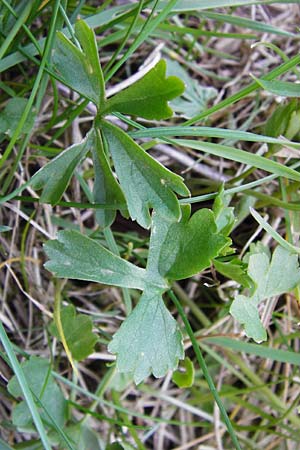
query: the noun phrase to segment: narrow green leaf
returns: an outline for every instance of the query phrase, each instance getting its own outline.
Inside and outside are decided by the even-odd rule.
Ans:
[[[298,262],[298,257],[295,253],[291,253],[281,246],[277,246],[273,254],[271,261],[268,255],[263,251],[250,254],[248,268],[248,274],[254,282],[256,286],[256,290],[252,296],[247,298],[246,296],[242,295],[237,296],[231,305],[230,312],[239,322],[245,326],[245,331],[247,336],[253,338],[257,343],[266,340],[267,336],[259,317],[258,306],[260,302],[271,297],[281,295],[294,289],[300,282],[300,270]]]
[[[60,32],[57,33],[57,40],[55,48],[52,55],[54,68],[58,73],[65,83],[80,94],[92,101],[98,107],[104,100],[104,88],[103,77],[98,58],[98,52],[94,34],[85,23],[83,20],[76,23],[76,34],[82,46],[83,51],[76,47],[65,35]]]
[[[63,330],[66,341],[73,358],[78,361],[80,361],[84,359],[92,353],[93,353],[95,344],[97,341],[97,336],[92,332],[93,322],[89,316],[82,314],[76,314],[76,310],[73,305],[69,305],[62,309],[60,318],[62,323]],[[59,332],[54,322],[50,323],[50,330],[52,334],[60,340]]]
[[[292,97],[299,98],[300,96],[300,85],[297,83],[288,82],[275,80],[274,81],[270,81],[259,79],[252,75],[252,76],[257,83],[264,89],[276,95],[284,97]]]
[[[41,203],[50,203],[54,205],[60,200],[64,192],[70,181],[76,167],[85,156],[90,148],[89,135],[79,144],[75,144],[65,150],[39,170],[31,179],[32,187],[38,190],[43,189],[40,199]]]
[[[102,122],[102,129],[112,156],[116,172],[122,189],[126,198],[130,215],[133,220],[137,220],[138,223],[145,228],[149,228],[151,222],[149,209],[153,208],[156,212],[167,220],[179,220],[181,215],[179,203],[174,191],[181,195],[186,196],[190,194],[183,182],[182,178],[168,170],[150,156],[125,133],[118,128],[106,122]]]
[[[295,253],[299,255],[300,253],[300,248],[292,244],[281,236],[264,218],[260,216],[260,214],[251,207],[249,209],[251,214],[255,219],[261,226],[261,227],[267,231],[277,243],[291,253]]]
[[[180,367],[173,373],[172,380],[179,388],[188,388],[192,386],[194,382],[194,378],[195,374],[194,365],[190,358],[186,357]]]
[[[232,24],[244,29],[247,28],[255,30],[261,33],[269,33],[293,37],[296,34],[281,29],[266,23],[263,21],[257,21],[239,16],[235,16],[231,14],[221,14],[213,12],[206,12],[201,15],[204,17],[218,21]]]
[[[60,389],[51,374],[51,367],[49,362],[45,359],[33,356],[22,364],[22,368],[27,382],[31,390],[43,405],[56,424],[61,427],[64,425],[66,419],[67,407],[67,403],[64,398]],[[21,427],[27,427],[32,421],[30,412],[24,400],[22,401],[16,405],[13,411],[13,421],[16,426]],[[10,393],[16,397],[22,397],[22,390],[17,380],[16,376],[13,376],[8,384],[8,389]],[[48,425],[52,425],[44,411],[41,411],[41,417]]]
[[[120,328],[114,336],[108,347],[109,352],[117,354],[117,369],[121,372],[128,372],[133,373],[134,380],[138,384],[152,373],[156,377],[163,377],[168,371],[177,368],[178,360],[183,358],[183,351],[182,336],[177,324],[165,306],[160,291],[149,290],[145,291],[134,310],[122,324]]]
[[[249,343],[239,340],[232,339],[224,337],[210,337],[205,339],[205,341],[226,348],[231,348],[234,352],[239,351],[251,355],[255,355],[269,360],[276,361],[293,364],[300,367],[300,356],[298,352],[287,351],[280,349],[267,347],[266,345],[260,345]]]
[[[296,171],[290,168],[261,156],[244,151],[236,148],[218,144],[196,141],[179,139],[175,139],[172,141],[176,144],[218,156],[252,166],[256,167],[261,169],[296,181],[300,181],[300,174]]]
[[[134,115],[148,119],[157,119],[155,120],[165,119],[172,116],[173,112],[167,102],[182,94],[184,90],[184,84],[180,79],[174,76],[166,77],[166,61],[162,60],[142,78],[130,86],[114,96],[107,101],[104,111],[105,114],[111,112],[119,112]]]
[[[194,213],[189,220],[183,220],[178,223],[173,223],[169,228],[165,239],[161,247],[159,262],[159,272],[161,275],[174,280],[184,279],[192,276],[210,266],[212,258],[216,257],[219,253],[231,240],[218,233],[213,212],[208,209],[202,209]]]
[[[145,283],[145,270],[137,267],[115,255],[99,244],[95,241],[75,231],[60,231],[56,240],[48,241],[44,246],[45,251],[50,259],[45,265],[46,268],[60,278],[68,278],[98,282],[104,284],[130,288],[144,289]]]
[[[174,13],[181,13],[189,11],[197,11],[201,10],[218,8],[222,7],[226,7],[243,6],[256,4],[261,5],[259,4],[286,3],[298,3],[298,0],[208,0],[179,0],[173,10]],[[169,3],[165,0],[160,2],[159,9],[161,9]]]
[[[165,127],[145,128],[129,133],[131,137],[136,138],[150,137],[155,138],[162,138],[178,136],[197,136],[213,138],[228,139],[233,139],[237,141],[242,141],[259,142],[283,145],[287,145],[292,147],[299,148],[300,144],[299,142],[286,142],[281,139],[277,139],[269,136],[278,136],[283,133],[270,134],[266,131],[267,136],[243,131],[212,127],[190,126],[181,126],[177,125],[176,127],[172,126]]]
[[[93,194],[95,203],[105,204],[107,203],[111,205],[118,204],[126,204],[124,195],[118,183],[113,174],[107,157],[105,154],[103,147],[102,140],[99,130],[95,129],[92,133],[91,138],[91,150],[93,159],[95,175]],[[106,228],[112,224],[116,215],[116,210],[107,210],[103,209],[96,211],[96,217],[97,221],[102,228]]]

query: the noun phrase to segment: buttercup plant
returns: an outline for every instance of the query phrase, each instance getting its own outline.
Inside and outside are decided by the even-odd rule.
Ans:
[[[157,377],[165,375],[168,370],[177,368],[178,360],[183,358],[182,335],[176,322],[167,309],[162,298],[163,293],[170,288],[171,281],[187,278],[210,266],[211,260],[219,255],[230,243],[230,239],[218,231],[213,211],[201,209],[190,217],[190,206],[180,206],[176,194],[188,196],[189,192],[181,177],[168,170],[149,155],[121,129],[105,120],[105,115],[112,112],[130,114],[149,119],[166,119],[173,114],[167,102],[184,92],[184,84],[174,76],[166,77],[166,63],[162,60],[142,78],[125,90],[106,100],[102,70],[99,62],[95,37],[84,21],[78,21],[75,26],[75,35],[80,45],[81,50],[62,34],[58,32],[58,42],[53,55],[54,69],[67,85],[94,103],[98,110],[93,126],[81,143],[73,145],[61,153],[33,176],[32,185],[37,189],[42,189],[41,201],[57,204],[63,194],[77,166],[89,152],[92,156],[95,174],[93,196],[94,202],[114,205],[125,215],[128,208],[129,216],[143,227],[151,230],[150,246],[146,269],[140,268],[114,254],[88,237],[74,231],[61,231],[56,240],[46,242],[45,250],[50,259],[45,267],[59,277],[93,281],[105,284],[142,290],[143,294],[134,310],[124,322],[109,345],[109,351],[117,355],[117,367],[120,372],[131,372],[137,384],[152,373]],[[102,229],[110,226],[115,218],[116,211],[103,209],[96,212],[97,221]],[[115,169],[117,180],[112,172],[110,157]]]

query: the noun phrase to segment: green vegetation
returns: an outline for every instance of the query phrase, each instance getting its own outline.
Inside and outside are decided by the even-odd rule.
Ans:
[[[177,0],[132,2],[108,0],[102,2],[63,0],[2,0],[0,7],[0,143],[0,294],[0,447],[6,449],[181,450],[190,448],[243,449],[296,449],[299,445],[299,310],[300,292],[299,241],[300,133],[298,32],[296,24],[300,14],[298,1]]]

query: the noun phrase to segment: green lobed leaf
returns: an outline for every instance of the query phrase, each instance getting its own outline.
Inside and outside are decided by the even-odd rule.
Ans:
[[[245,331],[247,336],[252,338],[259,343],[267,338],[265,329],[263,327],[259,317],[258,306],[261,301],[274,296],[278,296],[290,291],[296,287],[300,282],[300,270],[298,262],[298,256],[290,252],[281,246],[277,246],[273,254],[271,261],[266,252],[252,253],[249,258],[248,270],[248,274],[256,285],[256,289],[254,293],[251,297],[240,295],[235,298],[230,308],[230,312],[239,322],[245,326]]]
[[[57,33],[57,39],[56,46],[53,52],[52,60],[55,69],[66,84],[80,94],[86,97],[99,107],[104,101],[105,91],[102,71],[99,63],[98,52],[95,36],[93,32],[82,19],[75,24],[75,33],[82,47],[82,51],[71,42],[65,35],[60,32]]]
[[[76,167],[85,156],[90,148],[89,133],[84,140],[79,144],[75,144],[66,149],[40,169],[31,179],[31,185],[37,190],[43,189],[39,200],[44,203],[50,203],[54,205],[59,202],[72,177]]]
[[[164,376],[168,370],[171,370],[177,367],[178,360],[183,358],[183,353],[182,335],[176,322],[167,309],[161,297],[161,291],[148,289],[144,292],[137,305],[130,315],[126,318],[108,346],[108,350],[112,353],[117,354],[117,369],[121,372],[128,372],[133,373],[134,381],[138,384],[152,373],[156,377]]]
[[[126,198],[130,215],[133,220],[137,220],[138,223],[145,228],[150,228],[151,221],[149,209],[152,208],[161,216],[167,220],[179,220],[181,215],[179,203],[174,191],[181,195],[186,196],[190,194],[181,177],[171,172],[156,161],[149,155],[125,133],[117,127],[106,122],[102,122],[102,129],[112,156],[116,172],[122,189]]]
[[[93,129],[91,136],[91,149],[94,166],[95,176],[93,193],[95,203],[107,203],[113,205],[122,204],[126,204],[124,195],[118,183],[113,174],[107,157],[105,154],[103,147],[102,140],[99,130]],[[114,221],[116,214],[116,210],[96,210],[96,217],[97,221],[102,228],[110,226]]]
[[[228,245],[230,239],[218,233],[213,212],[205,208],[198,211],[188,220],[185,217],[181,222],[172,224],[169,228],[165,239],[161,247],[159,262],[159,272],[161,275],[174,280],[184,279],[192,276],[210,266],[212,259],[218,256],[219,252]]]
[[[144,289],[146,271],[115,255],[94,240],[87,237],[76,231],[65,230],[58,233],[57,239],[49,241],[44,244],[44,248],[46,253],[50,259],[45,265],[46,268],[59,278],[68,278],[98,282],[104,284],[130,288]]]
[[[73,305],[69,305],[61,310],[61,319],[64,335],[69,349],[73,357],[76,361],[80,361],[84,359],[92,353],[93,353],[95,344],[97,341],[97,336],[92,331],[93,323],[90,317],[84,314],[76,314],[76,310]],[[60,340],[60,336],[54,321],[50,325],[50,332]]]
[[[127,88],[112,97],[107,101],[104,109],[104,113],[115,112],[119,112],[133,115],[147,119],[157,119],[155,120],[165,119],[172,116],[173,112],[167,102],[182,94],[184,90],[184,83],[178,78],[174,76],[166,77],[166,61],[162,60],[142,78]]]
[[[31,356],[30,359],[22,364],[22,368],[30,389],[41,402],[47,413],[41,410],[41,417],[45,422],[51,426],[51,422],[47,414],[52,417],[52,418],[58,426],[63,426],[66,419],[67,407],[67,403],[64,398],[60,389],[51,374],[51,367],[49,361],[39,357]],[[22,401],[14,407],[13,414],[13,422],[18,427],[28,427],[32,421],[31,415],[25,401]],[[22,390],[15,376],[13,376],[8,384],[8,390],[14,397],[22,397]]]

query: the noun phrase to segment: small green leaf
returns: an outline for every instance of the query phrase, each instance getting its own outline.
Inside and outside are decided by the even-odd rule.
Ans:
[[[87,137],[79,144],[73,145],[65,150],[49,162],[36,173],[32,178],[31,183],[33,187],[38,190],[43,189],[42,193],[39,200],[44,203],[50,203],[54,205],[58,203],[70,181],[76,167],[85,156],[90,149],[89,136],[88,134]]]
[[[98,282],[109,285],[131,288],[143,289],[145,285],[145,277],[146,271],[115,255],[95,241],[83,235],[76,231],[60,231],[56,240],[48,241],[44,246],[45,251],[50,259],[45,265],[46,268],[60,278],[68,278]]]
[[[183,66],[182,66],[176,61],[167,59],[167,75],[173,75],[178,77],[185,83],[185,89],[181,96],[171,101],[170,104],[171,108],[181,117],[189,119],[203,112],[208,106],[208,102],[217,96],[217,91],[215,88],[203,86],[195,79],[190,76]]]
[[[17,127],[25,109],[27,105],[28,100],[24,98],[15,97],[10,99],[7,103],[4,109],[0,113],[0,134],[4,133],[11,137]],[[29,114],[24,125],[22,129],[22,133],[28,133],[32,128],[34,124],[35,114],[33,113]]]
[[[93,32],[83,20],[76,22],[75,29],[76,35],[82,47],[82,51],[73,44],[65,35],[60,32],[57,33],[57,41],[56,46],[53,52],[53,63],[55,69],[67,85],[93,102],[98,108],[104,101],[104,85],[103,76],[99,61],[98,52],[95,36]]]
[[[22,368],[30,389],[41,402],[47,412],[47,415],[41,408],[41,417],[47,424],[51,426],[51,422],[48,416],[52,417],[56,424],[61,427],[64,425],[66,419],[67,403],[64,398],[59,387],[51,374],[51,367],[49,362],[45,359],[33,356],[30,359],[22,364]],[[13,421],[16,426],[21,427],[28,427],[32,422],[31,415],[25,401],[22,401],[14,407],[13,414]],[[8,384],[8,390],[14,397],[22,397],[22,390],[15,376],[13,376]]]
[[[248,298],[243,295],[238,295],[234,300],[231,306],[230,311],[231,315],[239,322],[244,325],[245,332],[248,337],[250,337],[259,343],[264,341],[267,339],[267,335],[266,331],[263,326],[260,319],[258,309],[258,303],[255,298],[252,297]]]
[[[130,86],[114,96],[107,101],[104,112],[106,114],[110,112],[119,112],[149,119],[153,119],[157,120],[164,119],[171,117],[173,113],[172,109],[168,105],[168,101],[183,93],[184,89],[184,84],[180,79],[174,76],[166,77],[166,61],[162,60],[142,78]]]
[[[93,194],[95,203],[107,203],[112,205],[116,204],[126,204],[124,195],[120,187],[113,174],[106,155],[105,155],[102,143],[102,139],[99,130],[95,129],[91,136],[92,141],[91,144],[91,148],[94,165],[95,177]],[[96,210],[96,217],[97,221],[102,228],[110,226],[114,221],[116,214],[115,210],[104,210]]]
[[[245,325],[245,331],[247,336],[252,338],[258,342],[266,340],[266,333],[259,319],[258,306],[261,301],[274,296],[278,296],[290,291],[296,287],[300,282],[300,270],[298,262],[298,256],[290,252],[281,246],[277,246],[274,252],[271,261],[265,251],[250,254],[248,268],[248,274],[254,282],[256,286],[256,290],[252,296],[247,298],[243,294],[236,297],[231,306],[230,313],[241,323]]]
[[[80,361],[84,359],[92,353],[93,353],[95,344],[97,341],[97,336],[92,332],[93,324],[91,319],[89,316],[82,314],[76,314],[76,310],[73,305],[69,305],[62,309],[60,318],[62,323],[64,335],[69,349],[74,359]],[[50,323],[50,330],[52,334],[60,340],[59,333],[54,322]]]
[[[254,289],[254,284],[253,282],[247,273],[247,265],[237,258],[235,258],[228,261],[223,261],[216,259],[213,260],[213,263],[217,271],[226,277],[226,278],[231,279],[236,281],[244,287]]]
[[[219,252],[229,244],[230,240],[217,232],[217,228],[212,210],[207,209],[201,209],[194,214],[189,220],[182,221],[178,223],[174,223],[170,226],[164,242],[162,244],[159,262],[159,271],[161,275],[174,280],[184,279],[192,276],[210,266],[212,258],[218,256]]]
[[[300,85],[296,83],[281,81],[276,80],[272,81],[268,81],[256,78],[256,77],[252,75],[252,76],[257,83],[264,89],[276,95],[284,97],[293,97],[297,98],[300,97]]]
[[[156,377],[161,377],[165,375],[168,370],[172,370],[176,368],[179,360],[183,358],[183,351],[182,336],[177,324],[165,306],[161,296],[161,291],[150,290],[145,291],[132,313],[126,318],[108,346],[108,350],[112,353],[117,354],[117,369],[121,372],[131,372],[137,385],[152,373]]]
[[[107,141],[108,146],[112,156],[116,172],[122,189],[126,198],[130,215],[133,220],[137,220],[138,223],[145,228],[149,228],[151,221],[149,208],[153,208],[158,214],[167,220],[179,220],[181,215],[179,203],[174,191],[181,195],[186,196],[190,194],[182,180],[182,178],[168,170],[150,156],[126,134],[118,128],[106,122],[102,122],[102,128]]]
[[[179,388],[187,388],[191,387],[194,383],[194,378],[195,372],[193,363],[189,357],[186,357],[181,365],[183,367],[180,367],[173,373],[172,380]]]

